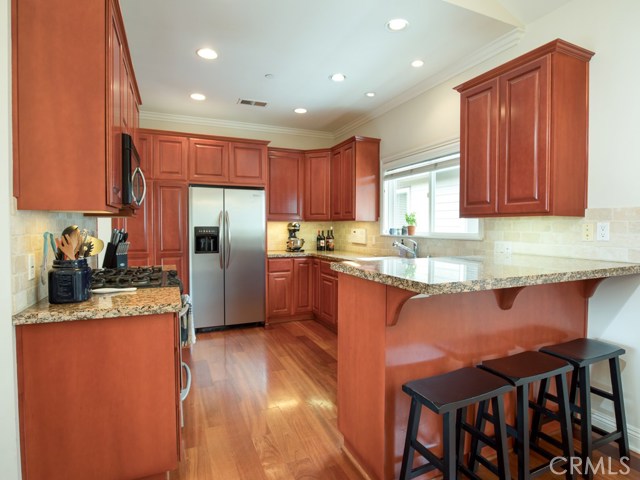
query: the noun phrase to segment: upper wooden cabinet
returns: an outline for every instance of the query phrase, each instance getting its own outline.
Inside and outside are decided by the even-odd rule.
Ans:
[[[304,205],[304,219],[310,221],[322,221],[331,219],[331,154],[330,150],[305,151],[305,162]]]
[[[379,172],[380,168],[379,157],[379,139],[360,137],[353,137],[332,148],[331,154],[331,219],[336,220],[377,221],[379,216]]]
[[[121,133],[130,133],[137,125],[137,109],[140,99],[130,58],[118,3],[114,0],[83,2],[59,0],[52,9],[50,2],[43,0],[21,0],[12,2],[13,113],[14,191],[20,209],[116,213],[122,205]]]
[[[188,142],[188,138],[175,135],[155,135],[153,141],[153,178],[161,180],[186,180],[187,176]]]
[[[267,220],[303,220],[304,158],[303,152],[296,150],[269,148],[268,153],[268,187]]]
[[[259,143],[231,142],[230,147],[229,174],[229,181],[234,184],[241,185],[246,185],[265,186],[267,178],[267,149],[266,142]]]
[[[561,40],[555,40],[455,88],[461,93],[461,185],[460,216],[465,217],[540,215],[583,216],[586,206],[588,159],[588,62],[594,53]]]
[[[229,142],[209,139],[189,138],[189,180],[198,183],[227,183],[229,180]]]

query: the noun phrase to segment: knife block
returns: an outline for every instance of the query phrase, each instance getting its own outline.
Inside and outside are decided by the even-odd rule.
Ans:
[[[102,268],[117,268],[116,257],[116,246],[110,242],[108,242],[105,251]]]

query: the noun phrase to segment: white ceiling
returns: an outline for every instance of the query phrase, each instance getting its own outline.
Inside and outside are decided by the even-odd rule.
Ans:
[[[568,2],[569,0],[185,0],[120,0],[129,45],[143,103],[141,111],[202,117],[218,120],[331,132],[389,103],[409,90],[414,91],[497,40]],[[384,27],[389,18],[406,18],[411,23],[404,32],[392,33]],[[206,45],[218,52],[219,58],[209,62],[196,56],[194,51]],[[239,98],[269,102],[265,108],[237,104]],[[327,79],[334,72],[344,73],[348,79],[340,84]],[[188,98],[193,92],[203,93],[208,97],[203,103]],[[417,69],[409,65],[414,59],[422,59],[426,65]],[[309,113],[300,116],[292,111],[297,107],[306,107]],[[374,90],[377,96],[369,99],[363,94]]]

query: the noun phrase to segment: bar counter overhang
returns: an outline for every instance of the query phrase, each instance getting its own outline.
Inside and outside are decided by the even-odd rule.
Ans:
[[[609,277],[640,274],[640,264],[548,257],[515,255],[507,257],[444,257],[411,259],[389,258],[373,261],[333,263],[332,268],[339,272],[338,291],[338,426],[344,437],[344,450],[370,479],[394,479],[399,474],[410,401],[401,389],[402,384],[410,380],[442,373],[490,359],[586,336],[589,300],[601,281]],[[440,443],[439,417],[425,411],[420,431],[425,444],[432,445]],[[514,421],[512,412],[506,420]]]

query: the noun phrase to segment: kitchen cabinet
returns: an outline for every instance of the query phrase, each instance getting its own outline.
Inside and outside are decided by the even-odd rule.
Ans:
[[[229,180],[229,142],[209,139],[189,138],[189,180],[194,183],[209,184],[226,184]]]
[[[312,279],[312,310],[314,317],[318,317],[320,309],[320,297],[319,293],[320,291],[319,287],[320,283],[320,259],[316,258],[312,258],[312,274],[311,272]]]
[[[188,292],[189,276],[188,213],[188,185],[183,182],[154,180],[153,205],[153,220],[155,264],[160,265],[175,265],[179,277],[182,281],[185,292]]]
[[[337,272],[330,269],[331,261],[320,260],[320,271],[318,287],[319,302],[317,319],[335,332],[337,329],[337,311],[338,283]]]
[[[188,138],[175,135],[154,135],[153,140],[153,178],[160,180],[187,180],[187,171],[188,167],[187,163],[188,155]]]
[[[331,219],[335,220],[368,221],[377,221],[379,216],[379,172],[380,168],[379,151],[379,139],[363,137],[353,137],[336,146],[331,151]]]
[[[154,249],[153,220],[154,190],[153,181],[147,180],[147,196],[141,207],[137,210],[135,215],[127,218],[116,218],[112,220],[112,228],[123,229],[128,232],[128,240],[130,243],[130,247],[128,251],[128,266],[143,266],[156,265]]]
[[[594,53],[560,40],[555,40],[463,84],[455,88],[461,93],[461,190],[460,217],[475,217],[537,215],[583,216],[586,206],[588,154],[588,63]]]
[[[140,478],[173,470],[177,467],[180,450],[180,382],[179,331],[177,315],[169,313],[129,317],[107,318],[25,325],[16,326],[16,343],[21,445],[22,475],[25,480],[47,479]]]
[[[230,183],[238,185],[255,186],[265,186],[267,179],[267,149],[266,142],[258,142],[254,143],[244,142],[231,142],[230,147],[229,174],[229,179]]]
[[[149,180],[153,179],[153,135],[141,132],[138,128],[134,141],[137,150],[140,157],[140,166],[145,175],[145,179]],[[147,186],[149,192],[149,185],[148,187]]]
[[[12,3],[13,114],[14,190],[19,209],[117,213],[122,205],[121,133],[124,129],[136,125],[137,119],[128,120],[131,125],[122,125],[123,103],[130,104],[135,115],[140,98],[129,54],[118,2],[114,0],[83,2],[60,0],[53,9],[47,0],[21,0]]]
[[[287,317],[292,316],[293,280],[293,264],[292,259],[285,258],[285,259],[268,259],[267,282],[267,291],[268,318]]]
[[[298,258],[293,259],[293,304],[292,309],[294,315],[307,314],[312,312],[313,303],[312,280],[312,259],[308,257]]]
[[[304,212],[303,219],[309,221],[322,221],[331,219],[331,154],[330,150],[305,151],[304,167],[304,176],[305,180],[304,187]]]
[[[267,188],[268,192],[267,213],[267,220],[284,220],[288,221],[303,220],[303,198],[304,176],[304,155],[300,150],[280,149],[268,149],[268,179]]]

